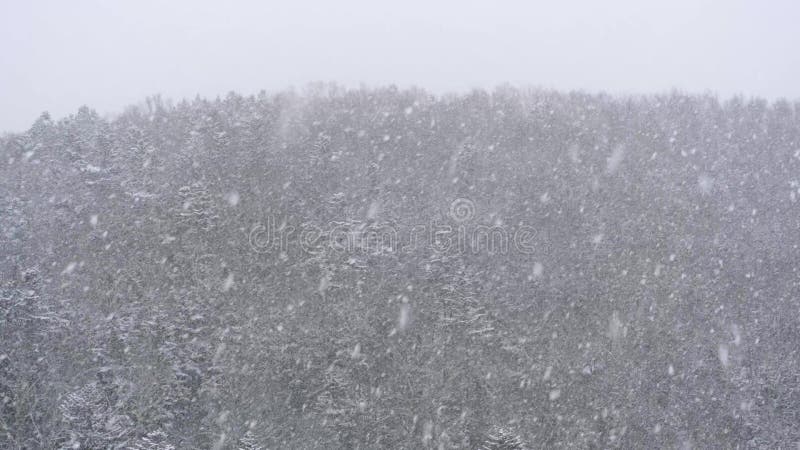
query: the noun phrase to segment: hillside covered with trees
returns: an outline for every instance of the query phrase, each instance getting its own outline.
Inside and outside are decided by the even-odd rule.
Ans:
[[[44,113],[27,132],[0,137],[0,448],[269,449],[475,448],[789,448],[800,442],[800,118],[800,103],[680,94],[625,97],[507,88],[443,96],[396,88],[354,89],[319,84],[304,90],[173,103],[155,97],[108,120],[87,107],[59,121]]]

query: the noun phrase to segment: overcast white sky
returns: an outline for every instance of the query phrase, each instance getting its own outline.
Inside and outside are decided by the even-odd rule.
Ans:
[[[439,93],[509,83],[517,85],[625,93],[664,92],[674,87],[691,92],[711,91],[725,97],[737,94],[800,99],[800,1],[680,0],[653,2],[642,0],[566,1],[422,1],[384,2],[375,0],[297,1],[126,1],[24,1],[0,0],[0,131],[24,131],[45,109],[59,119],[85,104],[102,113],[114,113],[157,92],[168,98],[223,95],[232,90],[245,94],[302,86],[311,81],[335,81],[346,85],[377,84],[417,85]]]

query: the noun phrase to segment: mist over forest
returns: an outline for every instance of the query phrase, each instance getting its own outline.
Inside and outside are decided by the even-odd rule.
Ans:
[[[110,119],[85,106],[59,121],[44,112],[25,132],[0,136],[0,447],[12,449],[274,449],[793,448],[800,440],[800,249],[800,102],[673,93],[627,96],[505,87],[437,96],[420,89],[351,88],[319,83],[299,90],[176,101],[152,97]]]

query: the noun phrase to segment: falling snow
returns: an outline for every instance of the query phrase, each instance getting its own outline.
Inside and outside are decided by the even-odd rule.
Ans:
[[[58,121],[43,113],[26,132],[0,135],[0,448],[443,448],[794,448],[799,440],[796,423],[798,233],[797,198],[800,194],[800,132],[795,104],[676,93],[623,97],[508,87],[439,96],[416,89],[319,86],[302,91],[168,102],[155,96],[115,116],[103,116],[86,107]]]

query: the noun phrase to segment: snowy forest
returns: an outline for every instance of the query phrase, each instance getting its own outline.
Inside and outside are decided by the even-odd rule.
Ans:
[[[173,102],[153,96],[115,116],[103,117],[87,106],[58,121],[45,112],[24,132],[0,136],[0,449],[305,449],[794,448],[800,435],[800,102],[672,93],[629,96],[504,87],[447,95],[393,87],[353,88],[318,83],[299,90]]]

